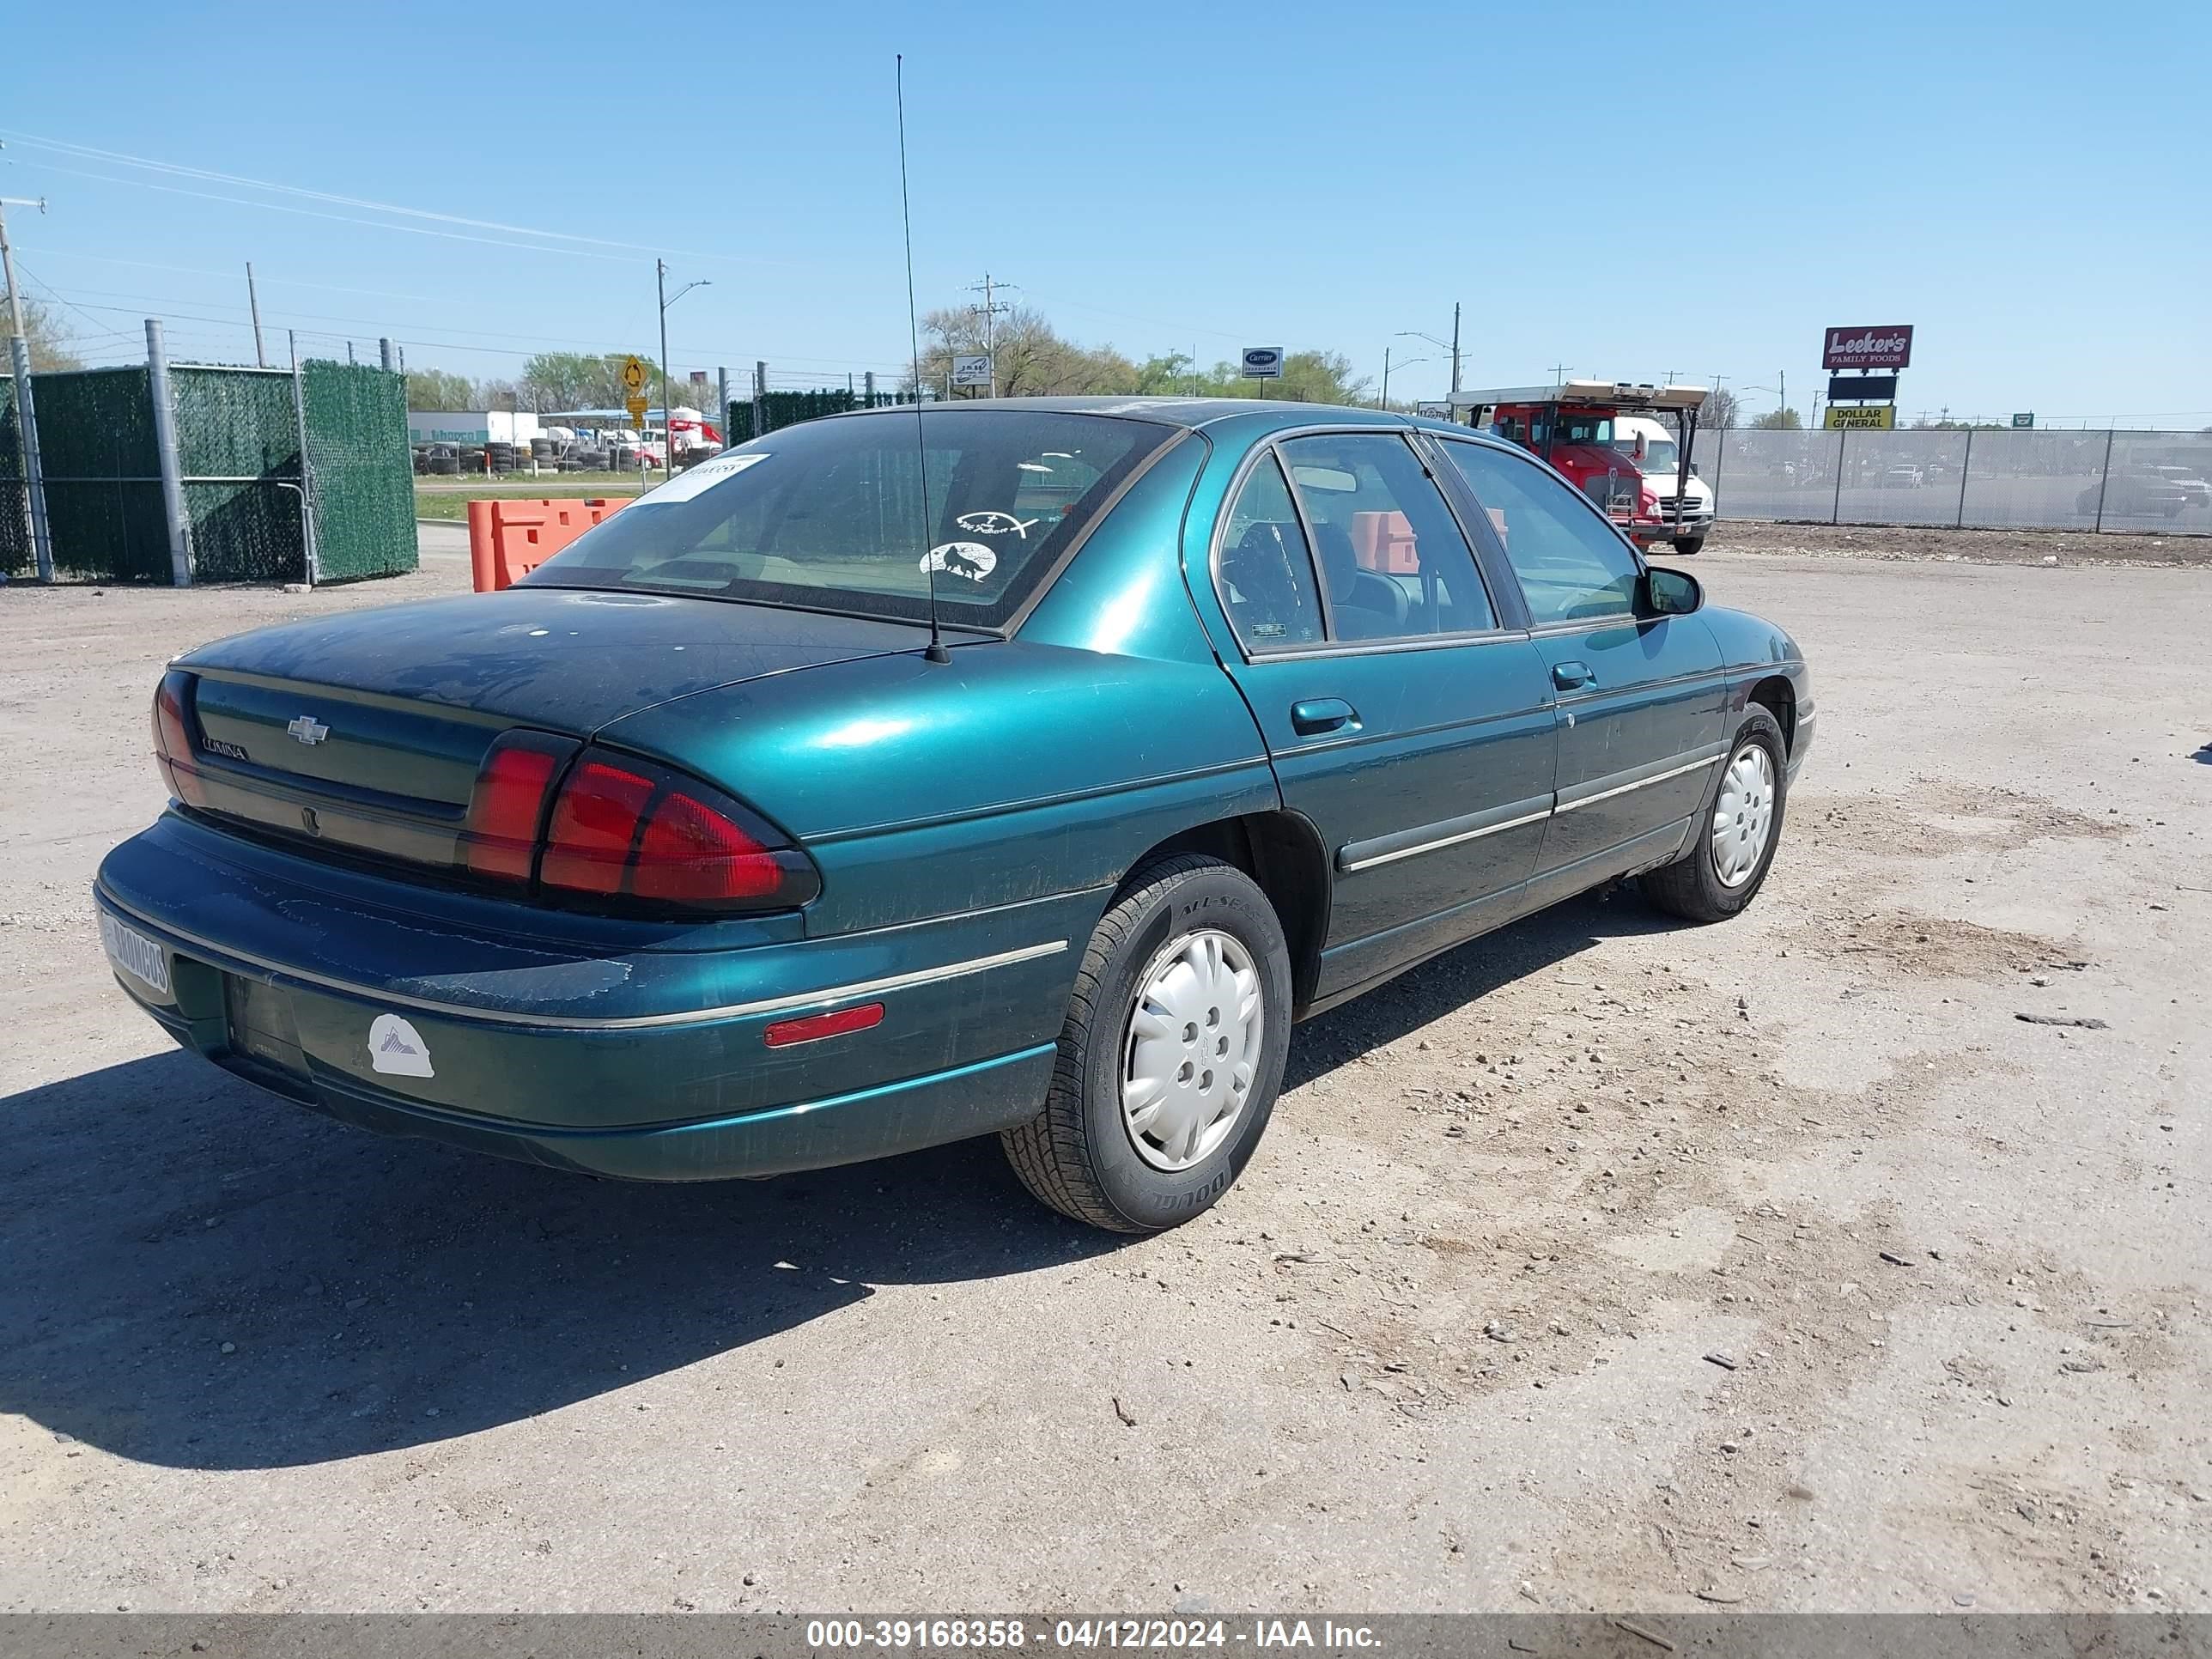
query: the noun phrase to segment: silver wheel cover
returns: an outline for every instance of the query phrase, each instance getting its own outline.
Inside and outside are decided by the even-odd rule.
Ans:
[[[1715,873],[1723,886],[1735,889],[1747,882],[1759,867],[1772,831],[1775,799],[1775,775],[1771,758],[1764,744],[1747,743],[1731,757],[1722,778],[1711,831],[1710,844]]]
[[[1122,1119],[1133,1146],[1147,1164],[1165,1171],[1182,1170],[1203,1160],[1226,1139],[1246,1109],[1259,1068],[1264,1036],[1264,1008],[1259,972],[1249,950],[1228,933],[1208,929],[1179,936],[1157,954],[1141,977],[1125,1034],[1121,1101]]]

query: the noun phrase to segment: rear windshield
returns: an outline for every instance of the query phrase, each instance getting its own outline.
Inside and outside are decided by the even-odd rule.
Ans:
[[[775,431],[677,476],[574,542],[524,580],[527,585],[656,592],[797,605],[901,620],[927,620],[930,585],[946,626],[996,627],[1012,616],[1133,469],[1176,434],[1175,428],[1147,422],[1065,412],[929,408],[821,420]]]

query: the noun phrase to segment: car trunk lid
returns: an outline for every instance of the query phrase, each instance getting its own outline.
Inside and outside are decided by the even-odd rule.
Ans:
[[[223,641],[179,659],[176,668],[194,677],[189,715],[202,808],[310,845],[452,870],[477,774],[495,738],[518,726],[583,741],[608,723],[674,698],[768,675],[919,647],[915,626],[708,599],[515,587],[496,594],[419,604],[283,625]]]

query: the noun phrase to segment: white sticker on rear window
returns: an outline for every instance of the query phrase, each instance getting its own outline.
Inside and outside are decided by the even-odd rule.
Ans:
[[[770,457],[764,451],[722,455],[691,467],[638,499],[635,507],[674,504],[692,499],[711,487]]]
[[[990,535],[1015,534],[1025,541],[1027,530],[1039,521],[1035,518],[1022,520],[1010,513],[994,510],[985,510],[962,514],[955,520],[957,525],[972,534]]]
[[[428,1079],[434,1075],[426,1042],[408,1020],[389,1013],[377,1016],[369,1027],[368,1047],[373,1068],[376,1073]]]
[[[993,550],[980,543],[957,540],[932,548],[920,562],[919,568],[927,572],[939,572],[980,583],[995,568],[998,556]]]

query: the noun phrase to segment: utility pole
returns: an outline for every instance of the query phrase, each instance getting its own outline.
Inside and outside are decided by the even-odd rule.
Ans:
[[[1456,395],[1462,389],[1461,325],[1461,303],[1455,301],[1454,310],[1454,322],[1451,349],[1451,370],[1450,392]]]
[[[1555,389],[1563,386],[1565,375],[1569,370],[1569,367],[1563,364],[1555,366]]]
[[[666,323],[666,312],[673,301],[667,294],[665,285],[666,266],[665,261],[656,258],[656,278],[659,308],[661,388],[663,396],[664,439],[666,453],[663,461],[664,477],[672,476],[675,462]],[[710,284],[710,279],[696,279],[679,289],[673,299],[679,300],[694,288]]]
[[[670,412],[669,363],[666,324],[667,299],[665,287],[666,267],[664,260],[656,258],[656,276],[659,331],[660,381],[663,396],[664,430],[667,448],[663,476],[667,477],[672,471],[674,455]]]
[[[0,198],[0,279],[4,279],[10,303],[9,358],[18,416],[19,447],[23,469],[24,510],[32,540],[39,580],[50,584],[53,580],[53,559],[36,422],[28,343],[18,279],[6,230],[4,209],[9,205],[34,206],[44,214],[45,198]]]
[[[256,351],[257,367],[267,368],[253,269],[251,261],[246,261],[246,267],[249,299],[249,304]]]
[[[998,394],[995,356],[995,318],[998,313],[1012,310],[1012,305],[999,303],[995,299],[997,289],[1018,288],[1016,284],[995,282],[988,270],[980,283],[970,285],[970,291],[981,291],[984,296],[984,304],[979,307],[970,307],[971,314],[980,313],[983,316],[986,338],[986,353],[990,364],[989,395],[994,398]]]
[[[1377,405],[1378,409],[1387,410],[1389,407],[1388,392],[1390,372],[1392,348],[1386,345],[1382,371],[1381,392]]]

